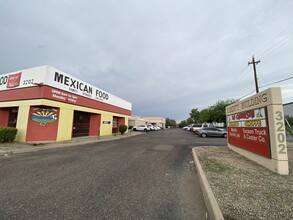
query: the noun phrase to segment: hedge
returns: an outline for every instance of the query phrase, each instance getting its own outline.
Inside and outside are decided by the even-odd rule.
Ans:
[[[125,125],[120,125],[119,128],[119,132],[123,135],[127,130],[127,126]]]
[[[15,138],[17,133],[17,129],[13,127],[0,127],[0,143],[5,143],[9,142],[7,143],[13,142]]]

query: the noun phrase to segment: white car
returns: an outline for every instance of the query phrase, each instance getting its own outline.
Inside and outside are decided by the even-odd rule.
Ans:
[[[188,130],[189,131],[191,129],[192,125],[189,125],[182,128],[184,130]]]
[[[155,129],[153,125],[150,124],[146,126],[148,127],[150,131],[154,131]]]
[[[154,128],[155,131],[160,130],[161,130],[161,127],[155,125]]]
[[[135,126],[131,129],[134,131],[143,131],[147,132],[151,130],[150,129],[147,125],[137,125],[139,126]]]

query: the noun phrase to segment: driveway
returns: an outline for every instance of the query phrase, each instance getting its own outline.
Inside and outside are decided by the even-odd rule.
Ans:
[[[141,135],[123,139],[56,149],[45,150],[12,155],[0,158],[0,219],[206,219],[206,209],[195,171],[191,153],[192,147],[208,145],[219,146],[226,146],[226,140],[222,138],[201,138],[189,132],[176,129],[168,129],[160,131],[152,132]]]

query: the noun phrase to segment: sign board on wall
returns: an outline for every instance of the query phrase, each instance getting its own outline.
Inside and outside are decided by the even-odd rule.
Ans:
[[[244,100],[238,102],[226,107],[226,111],[228,131],[228,145],[231,149],[264,166],[280,174],[289,174],[285,131],[284,118],[281,93],[280,88],[271,88]]]
[[[0,91],[11,89],[25,88],[34,86],[43,85],[47,85],[54,88],[58,89],[91,99],[96,101],[101,102],[129,110],[132,108],[131,103],[124,100],[105,91],[94,86],[79,79],[61,71],[54,68],[50,66],[42,66],[11,73],[0,75]],[[59,94],[55,94],[55,96],[61,95]],[[74,98],[72,98],[73,102],[74,104]]]
[[[266,107],[262,107],[264,108],[254,109],[229,115],[227,118],[228,128],[228,133],[229,143],[237,147],[239,147],[255,153],[271,159],[270,145],[269,140],[269,135],[267,119]]]

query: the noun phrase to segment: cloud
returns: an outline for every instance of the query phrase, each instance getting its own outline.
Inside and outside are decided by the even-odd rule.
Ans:
[[[145,116],[163,116],[176,119],[185,119],[192,108],[206,108],[221,99],[238,98],[254,90],[254,80],[251,66],[246,69],[248,61],[265,45],[272,40],[289,25],[293,4],[289,1],[284,2],[268,1],[236,1],[227,0],[219,2],[209,1],[177,1],[173,0],[145,1],[126,0],[120,3],[116,1],[89,1],[83,2],[61,1],[33,1],[29,3],[13,0],[2,3],[0,11],[0,25],[2,32],[0,39],[2,43],[0,54],[2,58],[0,72],[4,73],[46,64],[53,66],[133,103],[133,114]],[[292,75],[290,71],[277,72],[291,65],[293,41],[291,40],[267,57],[255,56],[262,61],[258,66],[260,84],[269,83]],[[289,88],[293,81],[280,84],[284,90],[284,100],[293,101]],[[293,35],[293,26],[283,34]]]

